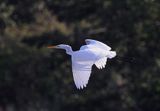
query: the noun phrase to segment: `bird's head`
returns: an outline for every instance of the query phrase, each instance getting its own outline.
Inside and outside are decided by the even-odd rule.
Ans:
[[[73,52],[71,46],[64,44],[61,44],[53,46],[48,46],[48,48],[52,48],[61,49],[65,49],[67,54],[71,55]]]
[[[57,45],[54,45],[56,46],[51,45],[47,47],[50,48],[62,49],[67,49],[65,48],[69,47],[69,45],[61,44]]]

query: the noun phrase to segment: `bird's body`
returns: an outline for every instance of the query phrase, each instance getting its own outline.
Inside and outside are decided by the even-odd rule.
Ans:
[[[62,44],[57,46],[57,48],[65,49],[67,54],[71,55],[72,63],[72,68],[73,76],[75,84],[78,89],[83,89],[87,85],[91,72],[92,66],[95,64],[97,68],[101,69],[105,67],[107,60],[107,58],[111,58],[110,59],[116,56],[116,52],[115,51],[111,51],[111,48],[103,43],[95,40],[89,39],[87,39],[85,40],[87,45],[81,46],[80,50],[76,51],[72,51],[71,47],[68,45],[66,45]]]

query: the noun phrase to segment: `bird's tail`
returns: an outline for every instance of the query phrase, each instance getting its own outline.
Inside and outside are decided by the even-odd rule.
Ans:
[[[114,51],[110,51],[109,56],[108,54],[108,58],[110,58],[110,59],[115,57],[116,56],[116,52]]]

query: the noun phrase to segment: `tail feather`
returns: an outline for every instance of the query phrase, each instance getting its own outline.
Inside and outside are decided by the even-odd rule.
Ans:
[[[110,59],[116,56],[116,52],[114,51],[110,51],[109,56],[108,54],[108,58],[110,58]]]

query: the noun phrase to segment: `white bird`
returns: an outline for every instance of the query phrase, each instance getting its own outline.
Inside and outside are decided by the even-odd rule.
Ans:
[[[90,39],[85,39],[86,45],[81,46],[80,50],[76,51],[73,51],[71,47],[71,46],[63,44],[58,45],[54,46],[48,46],[48,48],[52,48],[65,49],[67,54],[71,55],[72,63],[72,67],[73,77],[75,84],[78,89],[83,89],[88,83],[89,78],[91,73],[92,65],[94,65],[95,64],[98,69],[106,68],[105,67],[108,58],[110,59],[116,56],[116,52],[115,51],[111,51],[111,47],[103,43],[96,40]]]

